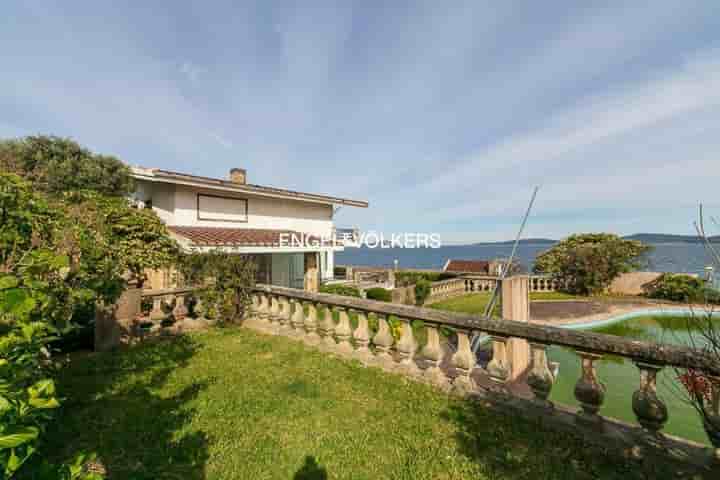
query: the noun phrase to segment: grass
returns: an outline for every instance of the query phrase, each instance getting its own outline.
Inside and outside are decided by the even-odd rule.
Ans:
[[[473,403],[450,397],[432,388],[353,362],[337,359],[286,338],[261,335],[245,329],[226,328],[139,346],[122,353],[93,354],[74,357],[59,379],[59,392],[66,398],[59,420],[48,433],[43,453],[58,461],[81,449],[96,451],[110,479],[422,479],[626,478],[640,474],[620,460],[584,445],[581,441],[514,417],[495,414]]]
[[[483,314],[490,299],[492,294],[491,292],[477,292],[440,301],[427,306],[430,308],[455,312],[473,314]],[[587,299],[587,297],[580,297],[560,292],[532,292],[530,295],[530,301],[545,301],[562,300]],[[494,315],[500,315],[499,302],[494,309]]]

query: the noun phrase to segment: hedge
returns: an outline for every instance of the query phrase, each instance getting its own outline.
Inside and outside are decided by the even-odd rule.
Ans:
[[[382,301],[387,302],[392,302],[392,295],[391,291],[384,288],[378,287],[374,287],[376,288],[371,288],[366,290],[366,295],[367,299]]]
[[[347,285],[341,284],[331,284],[327,285],[322,285],[319,289],[321,293],[333,294],[338,295],[354,297],[361,297],[360,291],[355,287]]]

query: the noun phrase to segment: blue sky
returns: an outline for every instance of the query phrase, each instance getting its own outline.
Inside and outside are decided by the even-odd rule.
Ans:
[[[231,167],[245,167],[250,182],[369,200],[369,210],[342,208],[336,223],[387,232],[439,232],[446,243],[513,238],[534,184],[542,185],[527,235],[558,237],[577,231],[690,233],[698,201],[720,217],[720,1],[549,2],[402,2],[398,1],[318,2],[51,2],[37,1],[4,3],[0,26],[0,138],[40,133],[69,136],[97,151],[116,155],[128,163],[223,177]]]

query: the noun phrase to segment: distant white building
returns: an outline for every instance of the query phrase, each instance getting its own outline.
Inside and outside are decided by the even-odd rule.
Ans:
[[[132,174],[136,182],[135,201],[153,209],[182,247],[188,250],[206,251],[215,249],[251,255],[257,263],[259,282],[295,288],[316,289],[320,280],[333,278],[334,252],[343,250],[343,245],[320,241],[334,237],[333,216],[337,205],[367,208],[368,202],[250,184],[246,182],[246,170],[232,169],[228,180],[211,178],[151,168],[132,168]],[[168,282],[152,280],[152,288],[164,288]],[[287,241],[293,239],[308,239],[302,245]]]

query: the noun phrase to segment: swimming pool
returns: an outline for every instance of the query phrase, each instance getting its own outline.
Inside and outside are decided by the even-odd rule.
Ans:
[[[644,310],[622,315],[608,320],[565,326],[564,328],[582,329],[639,340],[654,341],[679,345],[688,344],[694,333],[697,341],[697,331],[692,324],[692,311],[686,308],[673,308],[660,310]],[[605,400],[600,411],[601,414],[636,424],[636,419],[631,406],[633,393],[639,386],[639,370],[630,360],[615,356],[607,356],[596,363],[599,378],[606,386]],[[669,416],[664,432],[708,445],[709,443],[697,413],[683,398],[684,392],[673,368],[666,368],[658,374],[658,396],[667,404]],[[574,395],[574,385],[580,377],[580,359],[571,349],[553,346],[547,349],[549,361],[560,363],[559,373],[550,396],[550,400],[567,405],[578,405]],[[713,316],[713,322],[720,322],[720,314]],[[705,315],[704,311],[695,314]]]

